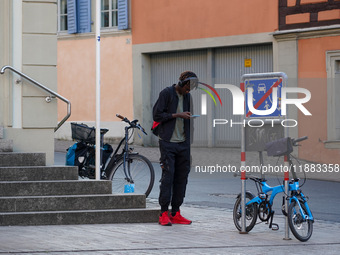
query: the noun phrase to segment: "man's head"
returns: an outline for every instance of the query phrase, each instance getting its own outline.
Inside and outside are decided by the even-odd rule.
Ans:
[[[198,84],[198,80],[197,76],[194,72],[188,71],[182,72],[179,78],[178,87],[180,93],[182,94],[189,93],[191,89],[197,88]]]

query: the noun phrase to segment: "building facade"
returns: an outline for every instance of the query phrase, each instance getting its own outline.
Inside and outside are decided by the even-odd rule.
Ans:
[[[20,72],[41,83],[53,91],[57,91],[57,0],[51,0],[34,1],[28,0],[4,0],[0,2],[0,67],[9,66]],[[54,163],[54,130],[57,125],[57,102],[54,98],[48,103],[45,98],[50,95],[33,85],[25,79],[20,76],[13,73],[10,69],[6,69],[0,77],[0,126],[4,126],[4,138],[13,140],[13,150],[20,152],[42,152],[46,153],[46,163],[50,165]]]
[[[139,119],[146,129],[150,131],[152,120],[152,106],[163,88],[177,82],[181,71],[192,70],[199,76],[200,80],[208,84],[231,84],[239,86],[241,76],[246,73],[283,72],[288,75],[288,86],[306,88],[311,92],[312,98],[305,106],[313,115],[307,117],[295,107],[288,108],[288,118],[297,120],[298,126],[289,129],[289,135],[295,137],[307,135],[309,138],[299,150],[299,157],[312,161],[326,163],[339,163],[340,140],[337,95],[339,95],[340,46],[340,0],[216,0],[212,1],[194,0],[166,1],[152,0],[123,1],[128,5],[127,14],[128,26],[120,30],[118,22],[111,22],[115,11],[119,15],[118,1],[102,1],[102,97],[101,113],[103,126],[110,128],[111,134],[107,135],[113,139],[122,135],[121,122],[115,121],[114,114],[119,113],[128,117]],[[71,121],[83,122],[94,125],[95,113],[95,38],[93,30],[94,24],[90,22],[90,31],[84,28],[86,32],[58,31],[58,91],[71,100],[73,107]],[[222,147],[240,147],[240,128],[212,127],[212,119],[217,118],[240,120],[232,112],[232,96],[226,91],[218,90],[223,102],[223,108],[208,100],[208,114],[195,120],[195,146]],[[136,141],[145,145],[156,145],[155,137],[148,135]],[[195,112],[199,113],[201,93],[193,90]],[[70,127],[66,125],[56,135],[60,138],[70,138]],[[64,15],[59,7],[59,24],[63,24]],[[94,19],[94,0],[90,3],[92,10],[92,22]],[[59,105],[59,120],[63,115],[63,109]],[[111,8],[117,5],[117,9]]]
[[[72,102],[72,114],[70,118],[56,133],[56,137],[60,139],[71,139],[71,122],[85,123],[91,126],[95,126],[96,86],[96,45],[95,32],[96,8],[94,0],[81,0],[74,1],[58,0],[58,58],[57,62],[58,68],[58,91]],[[105,135],[112,142],[124,135],[124,125],[114,116],[118,113],[131,119],[133,115],[133,92],[132,69],[132,42],[129,9],[129,0],[111,1],[101,1],[101,126],[111,130]],[[65,108],[61,103],[58,107],[59,120],[65,115]],[[73,23],[79,24],[75,29]],[[78,20],[78,22],[72,22],[72,20]]]

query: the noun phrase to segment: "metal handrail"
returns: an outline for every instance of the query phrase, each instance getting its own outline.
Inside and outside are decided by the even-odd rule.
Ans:
[[[50,93],[52,96],[47,97],[46,100],[48,102],[52,101],[51,100],[51,98],[56,97],[67,103],[67,115],[59,122],[57,126],[54,130],[55,133],[65,121],[70,117],[71,113],[71,105],[70,101],[65,98],[57,93],[46,87],[45,86],[26,75],[22,73],[14,68],[10,66],[3,66],[1,69],[0,74],[4,74],[4,73],[6,69],[10,69],[10,70],[24,78],[40,88]]]

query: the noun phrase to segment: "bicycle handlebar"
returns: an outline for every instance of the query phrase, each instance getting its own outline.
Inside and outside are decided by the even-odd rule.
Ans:
[[[119,114],[116,114],[116,118],[117,117],[121,119],[124,120],[124,117]]]
[[[130,127],[134,128],[138,128],[140,130],[146,135],[148,134],[146,133],[144,128],[139,124],[137,124],[138,120],[133,120],[132,122],[128,119],[127,118],[120,115],[121,114],[116,114],[116,117],[120,118],[123,121],[129,124],[130,126]]]

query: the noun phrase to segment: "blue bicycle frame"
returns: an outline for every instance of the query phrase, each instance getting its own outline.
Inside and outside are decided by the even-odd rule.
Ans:
[[[269,203],[272,205],[274,199],[277,194],[283,192],[284,190],[284,186],[282,185],[272,187],[267,184],[266,181],[262,181],[261,183],[262,191],[263,193],[267,194],[267,193],[272,191],[272,193],[270,197]],[[247,203],[245,204],[248,205],[253,203],[257,203],[260,204],[260,203],[265,200],[263,199],[258,196],[254,198]]]
[[[308,203],[306,203],[307,200],[303,193],[301,192],[298,181],[294,181],[294,182],[289,184],[289,191],[293,191],[293,195],[290,197],[289,202],[291,203],[293,199],[297,204],[298,204],[300,209],[300,213],[303,217],[303,219],[308,220],[314,221],[314,218],[310,209],[308,205]],[[308,215],[305,214],[301,208],[302,208],[300,200],[297,197],[294,193],[294,192],[299,194],[299,195],[301,198],[306,210],[308,214]]]
[[[266,181],[261,181],[260,184],[262,189],[262,193],[267,194],[268,192],[272,192],[269,200],[269,204],[272,205],[275,198],[277,194],[284,192],[284,186],[280,185],[272,187],[268,185]],[[289,200],[290,204],[292,200],[296,201],[300,208],[300,212],[304,219],[314,220],[313,216],[307,203],[304,203],[304,205],[308,214],[307,216],[304,212],[303,212],[300,201],[296,196],[297,195],[292,195]],[[300,190],[298,181],[292,181],[294,182],[289,184],[289,191],[295,193],[297,192],[300,195],[303,202],[306,202],[306,198]],[[259,204],[264,201],[265,201],[265,198],[261,198],[257,196],[253,198],[253,199],[246,203],[246,206],[251,205],[249,204],[255,203]]]

